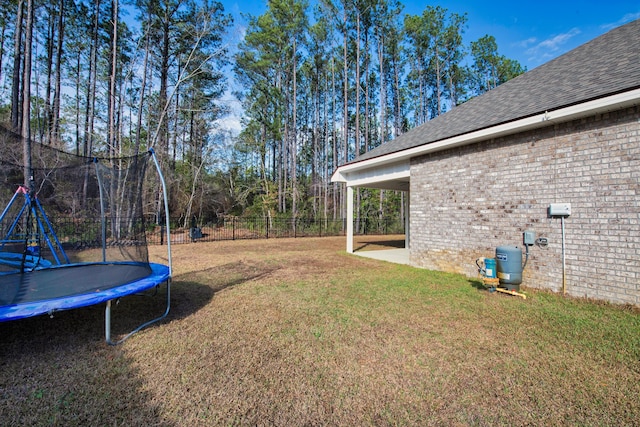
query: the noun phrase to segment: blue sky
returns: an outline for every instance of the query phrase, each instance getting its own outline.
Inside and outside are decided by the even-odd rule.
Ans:
[[[402,2],[405,6],[404,14],[418,15],[429,5],[439,5],[455,13],[467,13],[468,25],[465,35],[466,44],[488,34],[496,38],[499,52],[509,58],[517,60],[529,70],[550,60],[602,34],[615,27],[640,18],[640,0],[614,0],[604,1],[584,0],[574,1],[570,0],[500,1],[459,0],[443,2]],[[222,0],[226,10],[233,15],[236,21],[233,38],[241,37],[244,22],[239,13],[249,13],[255,16],[262,14],[266,9],[266,1],[254,0],[246,1]]]

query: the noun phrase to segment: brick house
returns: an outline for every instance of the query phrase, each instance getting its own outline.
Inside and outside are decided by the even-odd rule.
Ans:
[[[613,30],[476,98],[469,101],[338,168],[331,179],[335,182],[344,182],[347,187],[348,225],[353,224],[353,188],[362,187],[408,191],[406,246],[413,266],[477,276],[475,259],[481,256],[492,257],[498,245],[522,245],[522,231],[533,231],[538,243],[530,248],[530,256],[523,274],[523,287],[541,288],[618,303],[640,305],[640,19]],[[572,213],[566,218],[548,216],[548,208],[551,203],[569,203]],[[347,229],[347,252],[353,252],[353,228]]]

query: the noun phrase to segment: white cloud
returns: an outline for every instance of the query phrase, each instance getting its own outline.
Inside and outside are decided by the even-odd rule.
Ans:
[[[220,131],[230,132],[231,135],[236,136],[239,134],[242,129],[242,120],[244,113],[241,101],[233,94],[232,88],[238,83],[232,76],[229,82],[230,84],[223,96],[217,102],[220,104],[225,106],[228,110],[227,114],[215,121],[216,129]]]
[[[581,33],[580,29],[576,28],[573,28],[565,33],[559,34],[547,39],[541,41],[526,50],[526,54],[528,55],[530,62],[539,64],[545,62],[566,50],[565,45],[573,38]]]
[[[525,49],[529,48],[530,46],[535,44],[538,40],[534,37],[530,37],[530,38],[520,41],[514,44],[514,46]]]
[[[235,114],[231,114],[223,118],[217,120],[216,123],[218,129],[225,131],[230,132],[231,135],[236,136],[239,134],[242,129],[241,116]]]
[[[640,19],[640,11],[638,12],[625,14],[621,19],[616,22],[612,23],[604,24],[601,27],[602,29],[607,31],[624,24]]]
[[[543,41],[536,46],[540,49],[543,49],[554,52],[560,50],[563,45],[573,37],[580,34],[580,30],[576,28],[572,28],[569,32],[562,34],[557,35],[549,39]]]

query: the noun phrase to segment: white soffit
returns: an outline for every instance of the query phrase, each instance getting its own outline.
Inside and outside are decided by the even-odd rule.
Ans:
[[[363,186],[369,183],[376,182],[397,178],[409,178],[409,162],[411,158],[426,154],[493,138],[499,137],[553,124],[604,113],[640,104],[640,88],[630,91],[551,111],[503,124],[411,148],[339,167],[332,176],[331,182],[344,182],[351,186]]]
[[[331,178],[332,182],[346,182],[349,186],[362,187],[370,186],[377,183],[391,181],[408,181],[410,174],[410,164],[409,159],[404,159],[398,162],[382,162],[368,167],[352,170],[342,171],[340,167]]]

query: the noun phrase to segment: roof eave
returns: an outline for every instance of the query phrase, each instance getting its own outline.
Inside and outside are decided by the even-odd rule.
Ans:
[[[349,182],[349,174],[361,170],[375,168],[386,164],[407,161],[412,158],[426,154],[466,145],[481,141],[517,133],[553,124],[565,122],[581,118],[613,111],[633,106],[640,105],[640,87],[632,90],[620,93],[551,111],[547,111],[535,115],[445,139],[376,157],[343,165],[337,168],[331,178],[331,182]]]

